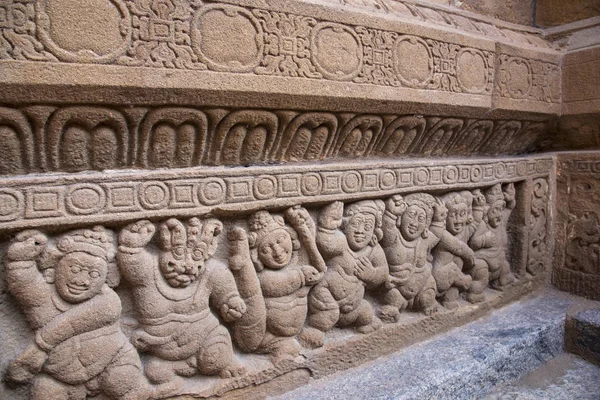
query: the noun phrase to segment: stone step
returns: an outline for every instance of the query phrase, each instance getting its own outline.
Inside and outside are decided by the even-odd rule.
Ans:
[[[600,366],[600,307],[591,308],[584,306],[577,305],[572,307],[568,310],[565,329],[565,349],[570,352],[579,355],[588,361]],[[600,380],[598,384],[600,387]]]
[[[542,294],[511,305],[467,325],[357,368],[336,374],[275,398],[279,400],[320,399],[471,399],[483,396],[500,386],[515,381],[563,352],[565,314],[570,305],[578,302],[577,298],[550,289]]]
[[[569,353],[563,353],[538,368],[516,382],[495,390],[479,399],[480,400],[596,400],[600,399],[600,367],[586,361],[576,355]]]

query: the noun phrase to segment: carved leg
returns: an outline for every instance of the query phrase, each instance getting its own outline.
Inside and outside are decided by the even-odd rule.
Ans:
[[[363,299],[359,306],[356,310],[352,312],[352,325],[354,325],[359,333],[364,333],[364,334],[372,332],[378,329],[382,326],[381,320],[375,316],[372,306],[367,301]],[[341,323],[342,318],[341,316],[340,321]]]
[[[500,276],[497,281],[497,286],[498,288],[502,288],[516,281],[516,277],[515,276],[510,270],[510,266],[508,262],[504,261],[501,268]]]
[[[309,326],[303,328],[298,337],[303,345],[310,348],[322,347],[324,344],[324,333],[332,328],[339,321],[340,315],[339,305],[327,288],[320,285],[318,285],[311,290],[308,300],[309,309],[307,321]]]
[[[456,287],[450,287],[445,293],[442,299],[442,304],[445,308],[450,309],[455,309],[459,307],[459,301],[458,303],[459,295],[459,289]]]
[[[59,381],[47,375],[43,374],[37,376],[34,381],[30,397],[31,400],[65,399],[74,400],[86,400],[87,392],[85,385],[69,385]]]
[[[435,280],[431,276],[427,282],[423,289],[419,292],[415,298],[415,302],[414,306],[419,310],[423,311],[426,315],[430,315],[438,311],[438,304],[436,300],[436,291]]]
[[[129,349],[121,350],[121,355],[109,365],[102,375],[100,384],[103,392],[111,398],[126,400],[140,400],[149,398],[153,390],[144,377],[140,360],[138,355],[131,345]]]
[[[383,305],[381,307],[378,314],[381,319],[386,322],[395,322],[399,319],[400,311],[406,309],[408,303],[401,294],[397,288],[391,288],[383,293],[380,300]]]
[[[481,302],[485,300],[485,296],[484,291],[487,287],[489,283],[489,275],[488,266],[486,262],[480,259],[476,259],[475,266],[471,269],[468,272],[472,278],[472,282],[468,290],[466,297],[468,301],[472,303],[476,303]]]
[[[219,374],[225,378],[241,375],[245,373],[245,369],[234,360],[232,344],[230,336],[227,330],[224,326],[220,325],[211,332],[209,337],[202,345],[197,355],[197,363],[199,372],[204,375],[214,375]]]

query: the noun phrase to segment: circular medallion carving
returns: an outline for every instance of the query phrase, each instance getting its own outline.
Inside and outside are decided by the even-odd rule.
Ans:
[[[217,71],[236,72],[250,72],[259,64],[263,53],[263,31],[257,19],[249,12],[243,8],[227,5],[211,5],[201,8],[193,19],[191,35],[193,48],[200,58],[209,68]]]
[[[342,190],[346,193],[353,193],[358,191],[361,187],[362,181],[362,177],[358,172],[354,171],[349,171],[343,175],[341,184]]]
[[[154,210],[166,208],[169,202],[170,197],[168,188],[163,182],[147,182],[139,186],[139,196],[140,204],[146,209]]]
[[[525,161],[521,161],[517,163],[516,169],[517,173],[519,176],[523,176],[526,174],[527,170],[527,164]]]
[[[489,82],[490,76],[489,76],[484,55],[481,51],[470,48],[463,48],[458,54],[456,59],[457,67],[457,79],[462,89],[469,93],[480,93],[484,92]]]
[[[433,73],[433,58],[431,50],[425,41],[420,38],[413,36],[400,36],[396,41],[393,55],[394,57],[394,68],[398,78],[403,84],[409,87],[424,87],[432,79]]]
[[[303,176],[301,182],[301,189],[302,193],[306,196],[312,196],[317,195],[321,192],[322,188],[322,179],[320,175],[316,173],[308,173]]]
[[[506,80],[506,86],[511,97],[516,98],[523,98],[527,97],[531,89],[532,83],[532,75],[531,68],[527,60],[517,58],[513,58],[508,61],[506,68],[507,79]]]
[[[430,178],[429,170],[426,168],[420,167],[422,168],[417,168],[417,169],[414,174],[414,178],[415,184],[420,185],[425,185],[429,183],[429,176]]]
[[[393,171],[389,170],[385,170],[380,173],[380,185],[379,185],[381,190],[387,190],[392,189],[396,186],[396,182],[397,180],[396,175]]]
[[[67,193],[66,202],[67,209],[72,213],[78,215],[86,215],[95,213],[103,209],[106,203],[106,195],[102,187],[92,184],[78,184],[71,187]]]
[[[18,191],[10,189],[0,189],[0,221],[3,222],[11,221],[16,219],[22,215],[24,210],[24,199],[22,193]]]
[[[215,205],[221,203],[225,200],[226,188],[225,182],[222,179],[214,178],[201,182],[198,193],[200,202],[205,205]]]
[[[314,27],[311,39],[311,46],[312,60],[319,71],[324,77],[334,80],[349,80],[357,76],[360,71],[362,64],[363,52],[360,39],[354,31],[343,25],[331,23],[321,23]]]
[[[497,179],[500,179],[505,177],[507,170],[506,166],[504,163],[500,162],[501,163],[496,164],[494,168],[494,174]]]
[[[470,175],[471,182],[475,183],[481,181],[483,173],[483,171],[481,167],[477,165],[473,165],[471,168]]]
[[[80,0],[40,0],[35,3],[37,36],[42,44],[61,61],[83,63],[111,63],[126,52],[130,45],[132,30],[132,20],[124,0],[87,0],[84,6]]]
[[[446,166],[443,171],[443,173],[442,178],[444,183],[449,184],[456,183],[458,180],[459,176],[459,172],[457,167],[453,166]]]
[[[264,175],[256,178],[254,182],[254,193],[255,197],[259,200],[263,200],[272,198],[276,196],[277,190],[277,181],[275,177],[266,175]]]

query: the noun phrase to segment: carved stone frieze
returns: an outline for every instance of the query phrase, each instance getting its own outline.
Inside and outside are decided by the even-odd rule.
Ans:
[[[559,65],[554,63],[503,54],[499,54],[499,71],[498,86],[500,96],[508,98],[534,100],[553,103],[559,103],[561,98],[560,76],[561,72]]]
[[[255,167],[239,171],[218,168],[191,170],[178,170],[177,176],[165,171],[136,173],[88,174],[0,180],[0,196],[3,206],[0,210],[0,231],[31,226],[41,226],[58,224],[108,221],[125,213],[128,220],[171,215],[194,215],[230,209],[254,210],[266,205],[291,205],[331,199],[352,199],[412,191],[418,189],[448,189],[458,186],[470,188],[502,181],[513,181],[547,175],[553,166],[552,158],[540,157],[532,160],[515,158],[502,161],[466,162],[451,164],[441,161],[432,162],[426,166],[411,165],[404,162],[364,162],[357,168],[335,164],[318,166]]]
[[[562,204],[566,207],[557,206],[557,242],[554,256],[553,283],[559,288],[583,296],[598,300],[600,296],[598,289],[600,282],[600,216],[598,212],[600,205],[600,185],[598,179],[600,172],[600,161],[597,156],[592,153],[574,153],[570,154],[559,155],[558,172],[560,177],[557,181],[557,204]]]
[[[87,170],[124,169],[134,167],[153,169],[169,167],[191,167],[203,165],[243,165],[338,158],[420,156],[453,156],[473,154],[512,154],[526,152],[542,143],[551,127],[551,122],[484,120],[429,116],[288,111],[284,110],[232,110],[208,108],[174,107],[145,108],[85,106],[56,107],[34,106],[19,108],[0,107],[0,146],[9,157],[0,159],[0,175],[11,175],[41,171],[58,171],[73,172]]]
[[[161,398],[186,394],[203,397],[223,395],[232,390],[258,385],[304,370],[322,371],[329,353],[341,351],[352,342],[348,357],[361,357],[357,351],[381,352],[381,337],[392,337],[421,323],[444,324],[495,305],[498,291],[510,299],[542,283],[548,264],[545,247],[551,238],[546,215],[554,160],[551,156],[494,160],[361,162],[359,166],[341,162],[316,166],[294,165],[235,168],[187,168],[145,172],[76,173],[3,179],[0,183],[0,233],[16,233],[3,249],[5,286],[26,315],[33,339],[9,361],[6,379],[17,384],[31,383],[32,398],[67,395],[83,399],[102,393],[114,399]],[[206,120],[193,113],[183,113],[165,123],[165,129],[182,130],[182,136],[200,140]],[[380,128],[378,119],[367,115],[331,146],[343,149],[345,144]],[[583,229],[570,228],[574,245],[581,245]],[[98,114],[98,125],[117,123],[110,115]],[[520,254],[528,254],[526,275],[514,276],[522,268]],[[529,241],[514,240],[518,229],[529,231]],[[97,125],[77,125],[96,136]],[[150,118],[146,126],[150,133],[158,118]],[[531,217],[521,228],[510,225],[525,220],[526,215]],[[60,123],[73,121],[68,111]],[[82,226],[70,231],[61,226]],[[515,206],[524,202],[532,208]]]
[[[306,78],[472,94],[492,95],[496,53],[483,43],[480,47],[449,42],[405,31],[390,31],[372,27],[347,24],[311,16],[261,8],[209,2],[161,0],[89,0],[92,4],[80,8],[75,0],[5,0],[0,6],[5,21],[0,20],[0,59],[89,63],[199,70]],[[499,88],[502,96],[556,102],[560,79],[559,65],[528,58],[500,55]],[[453,19],[448,12],[420,5],[397,3],[397,7],[405,7],[417,21],[429,20],[459,29],[467,27],[484,36],[489,35],[503,38],[522,37],[516,43],[531,45],[544,42],[525,39],[534,34],[516,33],[509,37],[489,24],[481,22],[461,23],[465,18]],[[395,14],[390,3],[378,8]]]

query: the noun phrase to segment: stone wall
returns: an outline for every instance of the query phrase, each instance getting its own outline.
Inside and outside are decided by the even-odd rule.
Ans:
[[[567,191],[563,183],[583,163],[545,150],[596,149],[598,135],[581,127],[597,117],[594,88],[575,89],[585,74],[593,84],[596,50],[576,37],[597,28],[594,23],[551,32],[494,20],[441,5],[403,1],[272,1],[236,0],[217,2],[154,0],[0,0],[0,277],[1,397],[14,398],[165,398],[181,395],[197,397],[261,398],[376,358],[479,317],[494,309],[543,288],[553,276],[558,285],[588,278],[563,257],[578,239],[578,225],[593,224],[593,205],[569,197],[574,208],[558,208]],[[597,171],[592,152],[584,157],[589,177],[571,187],[592,190]],[[566,228],[566,213],[584,219]]]

